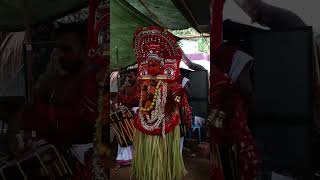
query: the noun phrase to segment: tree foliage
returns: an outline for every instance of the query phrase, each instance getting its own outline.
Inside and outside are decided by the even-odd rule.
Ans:
[[[201,37],[203,38],[188,39],[188,41],[196,41],[198,44],[198,51],[200,52],[209,54],[210,48],[210,38],[206,37]],[[187,28],[189,29],[179,30],[172,31],[173,34],[179,37],[184,37],[197,36],[201,36],[201,34],[197,32],[194,28]]]

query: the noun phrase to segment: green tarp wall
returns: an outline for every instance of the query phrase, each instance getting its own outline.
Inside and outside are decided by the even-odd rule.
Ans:
[[[191,26],[189,23],[175,6],[171,0],[154,0],[142,1],[143,3],[139,0],[110,0],[111,14],[111,25],[110,29],[111,37],[110,41],[111,53],[111,69],[114,70],[120,69],[126,67],[135,63],[135,56],[132,47],[133,35],[135,31],[138,27],[144,27],[148,26],[153,25],[161,26],[172,30],[183,29],[189,28]]]

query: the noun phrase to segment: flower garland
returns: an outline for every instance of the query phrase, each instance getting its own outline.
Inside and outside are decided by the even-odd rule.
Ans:
[[[154,106],[156,102],[158,93],[160,87],[161,81],[159,81],[155,89],[152,102],[150,106],[146,108],[142,106],[142,101],[143,101],[141,97],[140,102],[140,109],[143,111],[147,111],[147,112],[153,109]],[[149,92],[152,91],[151,88],[151,86],[147,86],[149,87],[147,88]],[[146,86],[142,86],[141,90],[143,91],[143,88]]]
[[[88,51],[89,56],[92,58],[92,62],[99,65],[100,69],[97,74],[96,81],[99,86],[98,109],[99,114],[95,124],[96,132],[94,133],[93,140],[94,147],[91,161],[92,160],[89,164],[91,165],[90,169],[93,176],[91,179],[109,179],[109,171],[110,163],[109,159],[110,155],[110,150],[108,146],[108,134],[109,130],[108,125],[109,103],[109,99],[108,95],[109,89],[109,81],[106,81],[109,79],[108,62],[110,60],[109,55],[108,36],[110,29],[109,14],[110,0],[105,0],[101,1],[97,0],[89,0],[88,30]]]
[[[108,94],[104,92],[104,88],[105,84],[104,82],[100,82],[99,84],[101,88],[100,89],[99,93],[98,106],[99,116],[97,120],[96,121],[96,131],[94,135],[94,143],[96,147],[93,152],[93,156],[92,165],[93,167],[92,172],[94,176],[95,179],[107,179],[108,177],[107,173],[108,169],[108,165],[110,152],[105,142],[103,142],[103,132],[104,128],[107,124],[107,110],[106,106],[108,101]]]
[[[108,74],[109,74],[107,66],[103,65],[100,72],[97,75],[96,79],[99,86],[99,95],[97,105],[98,103],[98,111],[99,115],[96,121],[95,126],[96,130],[93,137],[94,137],[93,141],[94,145],[92,160],[91,164],[92,166],[92,172],[95,180],[102,179],[104,180],[109,178],[109,174],[110,160],[110,150],[108,146],[109,139],[107,134],[105,134],[109,132],[108,124],[109,112],[109,97],[108,90],[109,92]]]
[[[141,89],[141,94],[146,93],[146,97],[145,98],[141,97],[140,99],[139,110],[139,117],[141,121],[143,128],[149,131],[151,131],[155,129],[160,127],[160,124],[162,124],[162,133],[164,136],[165,130],[165,106],[167,98],[167,91],[168,85],[167,83],[159,80],[153,95],[153,99],[151,105],[147,108],[143,106],[143,101],[148,97],[147,95],[152,93],[152,91],[150,87],[150,85],[146,85],[146,83],[144,83]],[[148,92],[143,92],[145,91],[145,87],[148,87]],[[147,105],[147,103],[144,104]],[[151,113],[151,118],[150,116]]]

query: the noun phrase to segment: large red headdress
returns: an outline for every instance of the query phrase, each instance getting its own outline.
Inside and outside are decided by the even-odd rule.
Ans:
[[[147,78],[149,74],[148,73],[148,60],[158,60],[161,64],[161,70],[158,76],[170,81],[176,80],[180,74],[179,68],[180,62],[182,58],[182,51],[178,45],[175,36],[166,30],[153,26],[141,28],[136,31],[134,35],[134,48],[138,65],[138,77],[143,78]]]

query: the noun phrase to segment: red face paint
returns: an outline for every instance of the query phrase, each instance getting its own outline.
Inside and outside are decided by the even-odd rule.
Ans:
[[[148,63],[148,74],[152,76],[155,76],[159,74],[161,70],[161,68],[160,61],[154,60],[149,60]]]

